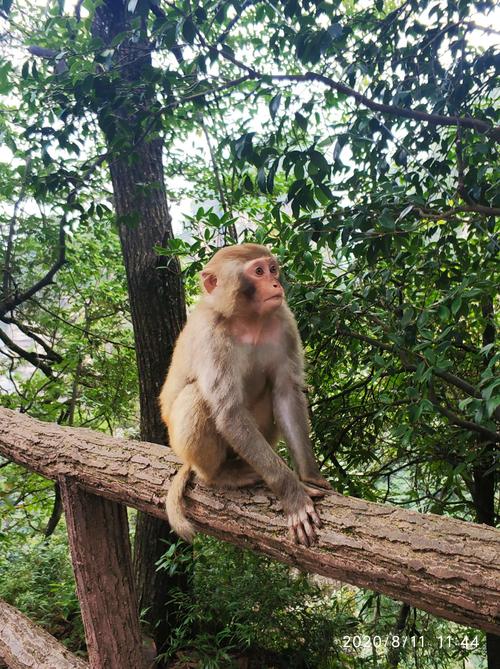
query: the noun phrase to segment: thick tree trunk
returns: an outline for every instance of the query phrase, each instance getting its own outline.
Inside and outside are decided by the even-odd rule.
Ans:
[[[310,548],[295,545],[288,540],[286,522],[278,502],[266,488],[237,491],[216,491],[197,484],[188,488],[185,500],[187,513],[199,530],[290,564],[311,573],[316,573],[374,590],[447,619],[498,634],[500,630],[500,532],[488,526],[464,522],[431,514],[424,514],[334,494],[327,496],[317,507],[324,524],[317,544]],[[124,440],[83,429],[67,428],[41,422],[7,409],[0,409],[0,453],[50,478],[70,476],[92,492],[164,518],[164,498],[177,468],[176,458],[170,450],[157,445]]]
[[[89,669],[89,665],[74,655],[47,632],[33,623],[16,609],[0,599],[0,665],[4,662],[9,669]]]
[[[126,41],[115,51],[115,61],[121,73],[121,93],[126,92],[128,98],[122,106],[102,110],[99,119],[112,158],[109,162],[122,250],[126,270],[137,360],[140,395],[140,433],[143,440],[166,444],[166,432],[159,415],[157,400],[171,357],[175,341],[185,320],[185,307],[179,263],[176,259],[159,258],[155,251],[155,246],[164,246],[173,236],[164,183],[162,138],[143,137],[143,129],[155,101],[153,89],[148,89],[147,76],[151,69],[150,46],[143,34],[142,39]],[[183,584],[182,573],[171,579],[165,571],[157,572],[155,564],[174,537],[164,520],[139,514],[135,537],[135,571],[141,609],[147,610],[146,617],[151,625],[158,651],[164,651],[170,629],[177,626],[176,610],[168,607],[169,589]],[[106,44],[110,44],[115,36],[130,29],[127,3],[122,0],[106,0],[97,7],[92,29]]]
[[[70,478],[61,477],[60,482],[72,559],[91,669],[121,669],[128,667],[135,669],[146,669],[146,661],[143,651],[139,626],[139,615],[133,577],[126,506],[88,492],[82,488]]]
[[[184,322],[185,310],[179,264],[171,258],[167,268],[160,268],[166,264],[166,258],[159,258],[154,249],[172,238],[171,221],[163,184],[162,141],[156,140],[138,147],[136,159],[131,166],[121,159],[113,160],[111,170],[116,210],[119,217],[135,213],[140,221],[133,225],[120,224],[120,236],[128,283],[128,290],[134,332],[140,391],[140,435],[143,440],[162,444],[166,444],[166,430],[161,421],[157,400],[171,357],[176,338]],[[182,572],[170,579],[167,572],[157,570],[156,563],[171,542],[177,539],[166,522],[150,516],[139,514],[135,533],[135,571],[141,609],[148,609],[147,618],[151,624],[158,652],[165,652],[170,630],[179,624],[175,608],[168,604],[170,589],[184,585]],[[140,183],[160,184],[145,196],[141,191]]]

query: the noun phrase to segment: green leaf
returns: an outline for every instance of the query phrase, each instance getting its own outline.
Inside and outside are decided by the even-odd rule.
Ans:
[[[296,112],[295,115],[294,119],[297,126],[301,129],[305,131],[307,130],[308,124],[308,119],[299,112]]]
[[[487,401],[486,406],[488,417],[491,417],[497,408],[500,404],[500,395],[497,395],[492,397]]]
[[[438,314],[441,321],[445,322],[449,320],[450,314],[450,310],[444,305],[440,305],[438,309]]]
[[[162,46],[163,44],[166,49],[171,50],[177,42],[177,28],[176,24],[168,24],[164,29],[162,33],[161,40]],[[169,77],[166,78],[169,80]]]
[[[313,149],[309,151],[308,155],[309,155],[311,163],[316,167],[316,173],[320,172],[321,173],[328,174],[330,171],[330,166],[325,158],[323,154],[318,151]]]
[[[304,168],[302,164],[298,162],[296,162],[294,166],[294,175],[297,180],[303,180],[304,178]]]
[[[288,18],[290,18],[297,14],[299,17],[300,15],[300,9],[298,4],[298,0],[288,0],[286,3],[284,10],[284,15]]]
[[[491,352],[495,345],[495,343],[490,343],[483,347],[482,347],[480,351],[481,355],[485,356],[485,357],[489,356]]]
[[[306,251],[303,255],[303,261],[306,267],[309,271],[313,271],[314,269],[314,261],[313,256],[310,251]]]
[[[333,40],[335,40],[343,34],[343,28],[341,24],[339,23],[332,23],[327,30],[328,33],[332,39]]]
[[[13,84],[9,79],[9,75],[12,69],[12,66],[10,62],[5,62],[0,65],[0,94],[7,94],[12,90]]]
[[[263,193],[267,193],[267,184],[265,171],[264,167],[260,167],[257,174],[257,183],[260,189]]]
[[[421,415],[423,410],[423,406],[421,402],[417,404],[410,405],[408,409],[409,418],[411,422],[415,422],[419,419]]]
[[[271,168],[268,173],[266,186],[268,194],[272,194],[274,189],[274,181],[276,170],[277,170],[278,162],[276,162]]]
[[[396,220],[396,224],[406,217],[414,207],[412,206],[414,205],[407,205],[409,206],[405,207]]]
[[[194,13],[197,21],[199,23],[203,23],[207,18],[207,13],[204,7],[200,6],[198,7],[197,7]]]
[[[236,140],[234,144],[234,148],[237,158],[240,159],[248,158],[252,154],[253,150],[252,144],[255,133],[251,132],[252,133],[246,133]]]
[[[184,38],[189,45],[193,43],[197,33],[196,27],[193,21],[188,17],[183,24],[182,30],[182,34]]]
[[[419,390],[414,387],[410,386],[406,388],[406,393],[407,395],[410,400],[414,400],[418,399],[420,395]]]
[[[395,222],[391,213],[386,209],[384,209],[381,215],[379,220],[382,228],[389,231],[393,231],[395,228]]]
[[[253,184],[251,179],[249,175],[247,174],[246,174],[243,180],[243,187],[245,191],[250,193],[253,192]]]
[[[474,398],[470,397],[459,401],[458,406],[461,411],[465,411],[468,405],[469,405],[474,402],[475,402]]]
[[[453,301],[451,305],[451,311],[454,316],[456,316],[456,315],[460,309],[462,304],[462,297],[458,295]]]
[[[269,104],[269,109],[271,117],[274,121],[275,118],[280,105],[281,99],[282,98],[281,93],[277,93],[271,100]]]
[[[495,378],[492,383],[489,383],[481,392],[482,396],[485,400],[489,400],[491,397],[493,392],[500,384],[500,378]]]

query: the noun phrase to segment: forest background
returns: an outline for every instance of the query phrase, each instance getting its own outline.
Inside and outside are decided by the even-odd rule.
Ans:
[[[340,493],[495,526],[498,522],[498,464],[500,381],[496,348],[500,245],[495,219],[500,213],[498,181],[498,13],[493,2],[422,0],[360,2],[295,0],[171,2],[156,0],[0,1],[0,217],[1,233],[0,328],[1,404],[40,419],[166,443],[155,402],[176,337],[197,294],[197,272],[219,245],[251,239],[270,245],[283,265],[287,293],[305,345],[313,441],[323,470]],[[182,666],[191,657],[203,667],[255,666],[260,667],[311,667],[494,668],[500,665],[500,639],[455,625],[368,591],[312,581],[268,560],[200,536],[192,553],[172,536],[164,522],[138,514],[134,519],[135,568],[145,631],[154,638],[164,666]],[[82,655],[85,648],[57,486],[8,462],[0,461],[0,595]],[[373,639],[397,633],[423,642],[388,648]],[[365,639],[357,648],[344,642],[347,637]]]

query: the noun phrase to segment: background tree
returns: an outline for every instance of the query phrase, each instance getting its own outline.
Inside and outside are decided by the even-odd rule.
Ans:
[[[165,428],[159,415],[157,401],[177,336],[184,322],[185,310],[179,263],[176,259],[169,259],[167,265],[159,262],[154,247],[167,243],[173,236],[163,176],[163,140],[156,127],[145,129],[150,111],[157,103],[152,81],[151,47],[142,16],[137,25],[132,25],[128,4],[118,0],[109,0],[97,6],[92,22],[92,34],[112,53],[108,76],[98,75],[96,88],[107,89],[103,105],[99,104],[99,94],[85,101],[97,115],[111,159],[109,163],[121,244],[127,278],[138,370],[141,426],[140,439],[165,444]],[[168,607],[169,590],[172,586],[168,572],[157,570],[156,563],[167,548],[175,539],[166,523],[145,514],[139,514],[135,537],[134,562],[141,609],[147,608],[158,652],[166,650],[166,644],[173,629],[180,623],[175,608]],[[180,582],[182,575],[178,574],[176,581]]]

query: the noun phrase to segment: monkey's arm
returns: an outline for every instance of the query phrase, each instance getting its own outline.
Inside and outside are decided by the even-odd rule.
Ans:
[[[331,489],[330,483],[321,475],[313,453],[312,446],[309,436],[309,425],[307,404],[302,389],[302,379],[298,375],[293,373],[293,365],[281,365],[273,384],[273,411],[278,424],[287,444],[297,472],[301,480],[324,488]]]
[[[218,348],[212,341],[211,360],[204,363],[205,373],[198,378],[200,391],[209,408],[219,432],[239,456],[247,462],[262,478],[273,492],[281,499],[288,522],[291,538],[308,546],[316,537],[314,526],[320,526],[320,521],[310,497],[295,474],[275,452],[259,431],[251,413],[244,407],[242,382],[238,377],[236,360],[231,360],[231,343],[227,342],[224,347],[219,340]]]

